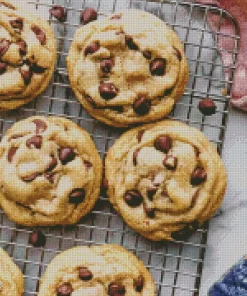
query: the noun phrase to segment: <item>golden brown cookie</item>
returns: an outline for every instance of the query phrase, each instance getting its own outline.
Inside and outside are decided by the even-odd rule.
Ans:
[[[15,6],[9,2],[0,0],[0,109],[5,110],[17,108],[30,101],[41,93],[47,86],[53,73],[56,59],[56,42],[53,31],[47,22],[35,16],[28,13],[28,9],[25,9]]]
[[[170,112],[176,102],[183,94],[188,78],[188,66],[184,53],[183,46],[175,32],[168,27],[162,20],[147,12],[132,9],[123,11],[116,15],[110,16],[103,20],[94,21],[78,29],[73,40],[67,59],[67,65],[70,82],[76,96],[86,110],[98,120],[113,126],[127,126],[137,123],[148,122],[163,118]]]
[[[63,252],[55,257],[48,266],[41,280],[38,296],[70,295],[77,296],[85,295],[86,296],[116,296],[120,295],[131,296],[156,296],[154,281],[142,262],[135,256],[124,248],[117,245],[101,245],[103,246],[81,247],[76,247]]]
[[[98,197],[100,189],[102,169],[102,164],[101,159],[91,138],[87,132],[71,121],[64,118],[56,117],[46,117],[36,116],[22,120],[15,124],[7,131],[0,144],[0,204],[10,219],[20,224],[27,225],[44,225],[71,224],[75,223],[92,209]]]
[[[1,266],[0,271],[0,296],[22,296],[24,291],[24,283],[23,276],[21,271],[16,265],[6,252],[2,249],[0,247],[0,262]]]
[[[131,130],[123,134],[110,149],[106,158],[106,178],[108,182],[108,193],[110,201],[116,210],[131,227],[142,235],[152,240],[175,239],[183,239],[190,231],[199,226],[213,215],[221,203],[226,187],[226,173],[225,168],[215,148],[200,131],[177,121],[167,120],[152,124],[146,125]]]

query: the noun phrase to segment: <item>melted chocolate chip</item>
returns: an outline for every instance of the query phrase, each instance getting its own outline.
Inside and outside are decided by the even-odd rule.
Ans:
[[[136,291],[140,293],[143,289],[144,285],[144,280],[143,276],[140,275],[137,280],[134,280],[134,287]]]
[[[54,184],[55,173],[53,172],[48,172],[44,174],[45,178],[52,184]]]
[[[6,72],[7,68],[7,64],[5,63],[0,62],[0,75]]]
[[[145,50],[143,51],[143,55],[146,59],[150,60],[152,56],[152,55],[151,51],[147,50]]]
[[[54,5],[50,10],[50,14],[56,18],[59,22],[63,22],[67,19],[66,18],[67,15],[65,10],[62,6],[58,5]]]
[[[216,105],[213,101],[213,100],[209,98],[204,98],[206,99],[202,99],[199,103],[198,107],[201,113],[206,116],[210,116],[216,113],[216,109],[217,109]]]
[[[32,74],[31,68],[28,65],[24,64],[20,69],[19,67],[19,71],[21,75],[24,80],[24,83],[27,85],[31,82]]]
[[[100,49],[100,45],[98,41],[97,41],[95,42],[94,42],[90,44],[85,48],[84,52],[85,56],[90,55],[88,54],[92,54],[96,52]]]
[[[146,214],[149,218],[154,218],[155,216],[155,210],[152,208],[147,207],[144,203],[144,210]]]
[[[99,92],[102,98],[106,99],[104,100],[109,100],[114,98],[116,95],[117,97],[118,89],[113,83],[109,82],[104,82],[100,84],[99,88]]]
[[[207,174],[203,167],[197,167],[194,171],[191,176],[191,185],[195,186],[198,185],[199,185],[206,181],[207,177]]]
[[[73,149],[68,147],[64,147],[59,150],[59,158],[62,164],[65,165],[73,160],[74,160],[74,159],[76,155]]]
[[[85,99],[91,106],[92,104],[92,107],[96,108],[97,106],[95,102],[92,98],[92,96],[91,98],[88,94],[87,96],[86,94]]]
[[[0,57],[2,57],[8,50],[10,46],[10,42],[11,43],[9,40],[3,39],[0,41]]]
[[[147,195],[149,200],[152,201],[153,201],[153,198],[157,191],[157,188],[148,188],[147,191]]]
[[[32,28],[32,30],[35,34],[38,40],[40,41],[41,45],[45,45],[46,43],[46,35],[44,31],[39,27],[36,25],[35,24]]]
[[[111,296],[120,296],[125,295],[126,291],[125,287],[121,284],[115,283],[110,283],[108,287],[108,294]]]
[[[84,164],[88,170],[89,169],[94,166],[92,164],[90,161],[84,160]]]
[[[70,296],[72,294],[73,290],[72,285],[69,283],[65,283],[61,284],[61,285],[57,287],[56,292],[57,292],[57,296]]]
[[[81,13],[80,20],[83,25],[84,25],[92,21],[96,20],[98,15],[97,16],[97,11],[95,9],[91,8],[88,8],[84,9]]]
[[[19,29],[21,32],[23,28],[23,19],[19,18],[17,18],[13,20],[10,20],[10,26],[11,24],[12,28],[17,29]]]
[[[190,224],[186,224],[182,229],[171,233],[171,235],[172,239],[177,240],[184,240],[188,239],[199,226],[199,225],[198,221],[195,221]]]
[[[156,138],[154,145],[156,149],[165,153],[167,153],[170,149],[172,146],[172,140],[169,136],[165,135],[160,135],[160,136]]]
[[[93,277],[93,275],[91,271],[86,267],[80,267],[79,270],[79,277],[81,280],[88,281],[92,279]]]
[[[175,55],[176,55],[179,61],[183,60],[182,59],[182,55],[180,51],[181,50],[179,50],[175,47],[173,47],[174,51],[175,51]]]
[[[137,149],[136,149],[133,154],[133,163],[136,167],[137,163],[137,159],[140,149],[141,148]]]
[[[50,163],[49,164],[47,170],[46,168],[46,172],[51,172],[57,165],[57,158],[53,157]]]
[[[76,188],[74,189],[73,189],[69,196],[69,203],[75,204],[76,205],[82,203],[84,201],[86,193],[84,189],[82,188]]]
[[[110,73],[114,65],[114,63],[113,59],[109,58],[108,59],[104,59],[100,61],[100,67],[102,72],[105,73]]]
[[[8,152],[7,158],[9,162],[12,162],[12,160],[14,156],[16,153],[16,151],[19,149],[16,147],[11,147]]]
[[[129,190],[131,191],[127,191],[124,196],[124,199],[127,204],[132,207],[136,207],[140,205],[143,201],[143,198],[139,191],[135,190]]]
[[[36,126],[36,134],[43,133],[47,128],[47,124],[43,121],[39,119],[34,119],[33,122]]]
[[[169,170],[175,170],[177,166],[177,157],[171,156],[172,155],[167,155],[163,162],[164,166]]]
[[[137,134],[137,139],[139,144],[140,143],[142,139],[143,135],[145,131],[146,130],[139,130]]]
[[[19,47],[19,51],[21,56],[22,56],[26,55],[27,51],[27,44],[24,40],[20,40],[22,41],[19,41],[16,43]]]
[[[163,76],[165,73],[166,64],[166,60],[162,58],[157,58],[153,60],[152,60],[150,64],[150,71],[153,76]]]
[[[46,242],[46,238],[44,234],[39,230],[37,230],[33,231],[30,235],[29,239],[29,243],[33,245],[35,247],[42,247],[44,246]]]
[[[33,63],[31,69],[32,67],[32,71],[35,73],[40,74],[45,72],[46,70],[46,68],[44,68],[35,63]]]
[[[133,108],[135,112],[139,115],[145,115],[149,113],[151,106],[151,101],[148,99],[144,97],[138,97],[140,98],[136,99],[133,105]]]
[[[34,173],[27,176],[23,177],[22,176],[22,180],[25,182],[31,182],[37,178],[38,175],[39,177],[39,174],[38,173]]]
[[[26,146],[29,148],[35,148],[40,149],[42,145],[42,137],[39,135],[37,135],[32,137],[26,141]]]
[[[138,50],[138,47],[135,43],[132,36],[126,35],[125,36],[125,42],[127,46],[130,50]]]

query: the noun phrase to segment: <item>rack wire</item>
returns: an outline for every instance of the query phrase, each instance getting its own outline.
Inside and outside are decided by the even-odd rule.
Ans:
[[[76,99],[69,85],[65,61],[74,33],[79,25],[79,18],[81,10],[85,7],[93,7],[97,9],[100,18],[115,11],[127,8],[136,8],[146,10],[155,14],[166,22],[177,32],[184,44],[186,53],[190,66],[190,79],[183,97],[176,105],[171,113],[170,117],[180,120],[203,131],[221,154],[227,120],[229,99],[238,45],[239,35],[234,19],[222,9],[204,6],[189,2],[172,0],[155,1],[141,0],[35,0],[28,1],[30,10],[35,10],[50,22],[56,34],[58,42],[58,58],[54,75],[48,89],[34,101],[17,110],[1,114],[0,120],[1,136],[14,122],[32,115],[53,115],[64,116],[72,120],[87,130],[93,138],[100,153],[103,158],[114,141],[124,130],[116,129],[101,124],[88,115]],[[8,220],[4,213],[0,211],[0,244],[14,259],[17,265],[22,269],[25,279],[25,296],[32,295],[37,295],[39,280],[47,265],[56,254],[75,245],[85,245],[111,243],[119,244],[133,252],[142,260],[153,275],[157,286],[158,296],[194,296],[199,295],[200,284],[207,238],[208,225],[198,230],[188,239],[184,241],[164,242],[152,242],[143,238],[130,229],[114,211],[106,198],[102,193],[93,211],[74,226],[40,228],[46,236],[46,246],[41,248],[35,248],[28,244],[29,235],[34,229],[18,226]],[[220,52],[217,48],[217,40],[221,37],[230,38],[234,43],[234,49],[228,52],[232,57],[233,64],[226,68],[222,63]],[[198,103],[201,97],[211,97],[217,105],[217,113],[211,117],[205,117],[198,110]],[[61,24],[49,16],[49,8],[55,4],[63,6],[67,12],[67,21]],[[235,28],[235,35],[225,35],[220,32],[222,18],[227,18]],[[218,16],[218,28],[216,32],[212,32],[207,22],[210,12]],[[230,71],[230,78],[227,82],[224,78],[224,70]]]

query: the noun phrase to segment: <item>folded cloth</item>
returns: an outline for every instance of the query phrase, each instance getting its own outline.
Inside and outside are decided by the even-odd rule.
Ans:
[[[210,288],[208,296],[247,296],[247,256],[244,257],[244,258],[230,269],[223,277]]]

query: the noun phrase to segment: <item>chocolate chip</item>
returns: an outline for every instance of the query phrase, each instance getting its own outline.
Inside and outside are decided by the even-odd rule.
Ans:
[[[33,231],[30,235],[29,239],[29,243],[33,245],[35,247],[42,247],[44,246],[46,242],[46,238],[44,234],[39,230],[37,230]]]
[[[135,112],[139,115],[145,115],[149,113],[151,105],[151,101],[148,99],[144,97],[140,97],[136,99],[133,105],[133,108]]]
[[[77,188],[73,189],[69,196],[69,203],[71,203],[76,205],[83,202],[86,194],[85,190],[82,188]]]
[[[198,221],[195,221],[191,223],[186,225],[181,229],[177,231],[171,233],[171,235],[172,239],[177,240],[184,240],[188,239],[199,226],[199,225]]]
[[[85,165],[87,169],[89,169],[93,166],[91,162],[86,160],[84,160],[84,165]]]
[[[22,56],[26,55],[27,51],[27,44],[24,40],[20,40],[22,41],[19,41],[16,43],[19,47],[19,51],[21,56]]]
[[[8,50],[10,46],[11,42],[9,40],[3,39],[0,41],[0,57],[2,57]]]
[[[139,130],[137,134],[137,139],[139,144],[140,143],[142,139],[143,135],[145,131],[146,130]]]
[[[64,8],[62,6],[58,5],[54,5],[50,10],[50,14],[56,18],[59,22],[64,22],[66,19],[66,12]]]
[[[207,177],[207,174],[203,167],[197,167],[194,171],[191,176],[191,185],[195,185],[193,186],[199,185],[206,181]]]
[[[152,55],[151,51],[147,50],[145,50],[143,51],[143,55],[146,59],[150,60],[152,56]]]
[[[137,159],[140,149],[141,148],[137,149],[136,149],[133,154],[133,163],[136,167],[137,163]]]
[[[65,165],[69,162],[70,162],[74,159],[76,155],[73,149],[68,147],[64,147],[59,150],[59,158],[63,165]]]
[[[40,41],[41,45],[45,45],[46,43],[46,35],[44,31],[39,27],[35,25],[31,28],[32,30],[35,34],[38,40]]]
[[[70,296],[72,294],[73,290],[72,285],[69,283],[65,283],[61,284],[61,285],[57,287],[56,292],[57,292],[57,296]]]
[[[93,275],[91,271],[86,267],[80,267],[79,270],[79,277],[81,280],[88,281],[92,279],[93,277]]]
[[[179,50],[175,47],[173,45],[174,52],[175,50],[175,55],[176,55],[179,61],[183,60],[182,59],[182,55],[180,51],[181,50]]]
[[[37,175],[38,176],[40,175],[38,173],[34,173],[27,176],[23,177],[22,176],[22,180],[25,182],[31,182],[36,179]]]
[[[143,289],[144,284],[144,280],[143,276],[139,276],[137,280],[134,280],[134,287],[137,292],[141,292]]]
[[[46,172],[49,172],[53,170],[57,165],[57,158],[53,157],[46,170]]]
[[[12,27],[12,28],[21,30],[22,32],[23,26],[23,19],[19,18],[17,18],[13,20],[10,20],[10,24]]]
[[[114,64],[114,63],[113,59],[109,58],[108,59],[104,59],[100,61],[100,67],[102,71],[102,72],[106,73],[110,73],[112,68],[113,68]]]
[[[18,148],[16,147],[11,147],[8,152],[7,158],[9,162],[12,162],[13,156],[15,155]]]
[[[146,214],[149,218],[154,218],[155,216],[155,210],[152,208],[147,207],[144,203],[144,210]]]
[[[92,21],[96,20],[98,15],[96,10],[92,8],[88,8],[84,9],[81,13],[80,20],[83,25],[84,25]]]
[[[24,80],[24,83],[27,85],[31,82],[32,74],[31,68],[28,65],[24,64],[20,69],[19,67],[19,71],[21,75]]]
[[[170,149],[172,146],[172,140],[169,136],[165,135],[160,135],[160,136],[156,138],[154,145],[156,149],[165,153],[167,153]]]
[[[138,46],[134,43],[133,37],[129,35],[125,35],[125,42],[127,46],[130,50],[138,50]]]
[[[109,100],[115,98],[113,97],[117,96],[117,94],[119,90],[118,89],[113,83],[109,82],[104,82],[100,84],[99,88],[99,92],[102,98],[106,99],[104,100]]]
[[[115,14],[117,15],[114,15],[109,19],[113,20],[117,20],[121,19],[121,15],[119,14]]]
[[[32,137],[26,141],[26,146],[29,148],[35,148],[40,149],[42,144],[42,137],[39,135],[37,135]]]
[[[45,72],[46,70],[46,68],[44,68],[35,63],[33,63],[32,66],[32,71],[35,73],[40,74]]]
[[[127,191],[124,196],[124,199],[127,204],[132,207],[136,207],[140,205],[143,201],[143,197],[142,196],[139,192],[140,191],[134,190],[129,190],[131,191]]]
[[[55,173],[53,172],[48,172],[44,174],[45,178],[52,184],[54,184],[55,179],[54,181]]]
[[[112,282],[114,283],[110,283],[108,287],[108,294],[111,296],[120,296],[125,295],[126,291],[125,287],[121,284],[119,284]]]
[[[85,56],[89,55],[87,54],[92,54],[96,52],[100,49],[100,45],[98,41],[96,41],[92,43],[87,46],[86,47],[84,51]]]
[[[174,88],[172,87],[173,88],[169,88],[164,91],[164,96],[170,96]]]
[[[177,157],[171,156],[172,155],[167,155],[163,162],[164,166],[169,170],[175,170],[177,166]]]
[[[47,128],[47,124],[43,121],[39,119],[34,119],[33,122],[36,126],[36,134],[38,134],[44,132]]]
[[[5,63],[0,62],[0,75],[6,72],[7,68],[7,64]]]
[[[165,73],[166,64],[166,60],[162,58],[157,58],[153,60],[152,60],[150,64],[150,71],[153,76],[163,76]]]
[[[97,107],[96,103],[95,102],[92,98],[91,96],[87,95],[86,94],[85,99],[86,101],[95,108]]]
[[[203,115],[210,116],[216,113],[216,110],[217,108],[215,104],[212,99],[208,98],[203,98],[205,99],[202,99],[199,103],[198,107],[200,111]]]
[[[153,198],[157,191],[157,188],[148,188],[147,191],[147,195],[149,200],[152,201],[153,201]]]

